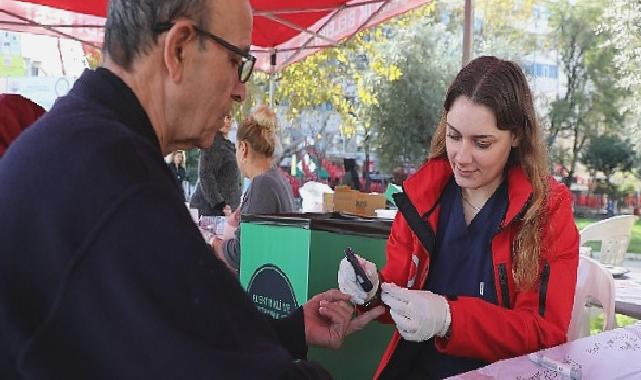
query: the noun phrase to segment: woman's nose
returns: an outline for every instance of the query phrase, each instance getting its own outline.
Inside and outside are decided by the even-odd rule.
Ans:
[[[459,149],[457,150],[456,157],[456,161],[461,164],[467,164],[472,162],[472,144],[468,142],[464,141],[459,145]]]

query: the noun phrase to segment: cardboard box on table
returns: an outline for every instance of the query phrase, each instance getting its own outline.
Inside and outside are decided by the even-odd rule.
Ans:
[[[384,209],[386,205],[386,199],[384,194],[372,193],[365,193],[354,190],[344,186],[337,186],[334,193],[323,193],[323,210],[327,212],[338,211],[364,216],[375,216],[375,209]]]
[[[337,288],[337,273],[340,260],[344,257],[344,248],[349,245],[360,255],[382,267],[385,261],[385,247],[392,221],[370,220],[333,213],[309,213],[273,216],[243,216],[241,227],[241,252],[240,281],[259,310],[275,318],[283,318],[315,295],[331,288]],[[310,348],[308,358],[319,362],[338,379],[364,379],[372,377],[393,331],[393,326],[381,324],[374,321],[363,330],[348,337],[340,350],[333,350]]]

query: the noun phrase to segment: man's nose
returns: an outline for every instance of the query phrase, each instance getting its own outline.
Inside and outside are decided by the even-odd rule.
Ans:
[[[231,95],[233,100],[237,102],[241,102],[245,100],[246,94],[246,87],[245,83],[243,83],[238,79],[236,79],[234,87],[232,90],[232,94]]]

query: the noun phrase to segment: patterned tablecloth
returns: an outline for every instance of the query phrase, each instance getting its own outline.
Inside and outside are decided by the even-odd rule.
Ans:
[[[543,350],[538,353],[547,359],[561,363],[569,368],[573,367],[581,373],[581,379],[641,379],[641,323],[626,327],[612,330],[603,333],[580,339],[552,348]],[[526,355],[519,357],[500,361],[485,367],[449,378],[459,380],[477,380],[500,379],[527,380],[568,379],[556,371],[535,363]]]

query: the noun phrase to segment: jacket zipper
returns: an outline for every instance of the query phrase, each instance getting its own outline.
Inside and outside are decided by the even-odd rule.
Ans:
[[[542,318],[545,314],[547,290],[550,272],[550,265],[546,262],[544,266],[543,271],[541,275],[541,280],[539,294],[539,313]]]
[[[502,264],[498,264],[499,280],[501,291],[502,306],[508,309],[510,308],[509,299],[509,294],[507,274],[506,267],[504,263],[500,263]]]

